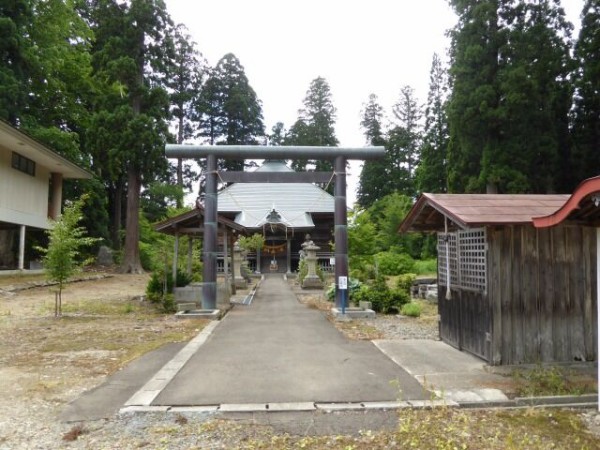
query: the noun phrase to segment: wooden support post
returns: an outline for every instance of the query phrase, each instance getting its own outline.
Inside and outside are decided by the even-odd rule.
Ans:
[[[175,233],[174,250],[173,255],[172,270],[172,274],[173,286],[175,287],[176,283],[177,275],[179,251],[179,233],[177,232]]]
[[[229,259],[228,250],[228,241],[229,237],[228,232],[226,227],[224,227],[223,230],[223,246],[224,268],[224,276],[225,284],[227,285],[229,277],[229,262],[228,257]]]
[[[188,243],[187,264],[187,273],[190,277],[192,275],[192,271],[193,253],[193,238],[190,234],[188,237]]]
[[[292,272],[291,271],[291,240],[289,237],[287,240],[287,253],[286,257],[287,269],[287,273],[289,276]]]

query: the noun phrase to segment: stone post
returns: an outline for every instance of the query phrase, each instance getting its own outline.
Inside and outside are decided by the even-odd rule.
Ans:
[[[244,289],[247,288],[247,284],[246,279],[242,276],[241,271],[241,266],[243,258],[242,254],[242,250],[239,246],[239,241],[235,241],[233,248],[233,256],[232,267],[233,271],[234,283],[236,288]]]
[[[306,255],[305,260],[308,268],[307,274],[302,283],[302,289],[310,288],[319,289],[323,287],[323,284],[321,280],[318,276],[316,271],[317,265],[317,256],[316,254],[320,247],[316,246],[310,238],[311,237],[307,236],[307,240],[302,244],[303,249]]]

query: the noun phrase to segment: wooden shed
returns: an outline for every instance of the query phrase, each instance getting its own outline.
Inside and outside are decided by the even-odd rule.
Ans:
[[[438,300],[440,316],[440,336],[444,342],[478,356],[494,365],[548,362],[587,361],[596,360],[597,319],[597,260],[596,231],[598,212],[594,210],[593,220],[579,220],[580,205],[572,210],[572,220],[563,220],[551,227],[534,227],[534,218],[552,216],[577,195],[423,194],[417,201],[401,225],[399,231],[438,232]]]

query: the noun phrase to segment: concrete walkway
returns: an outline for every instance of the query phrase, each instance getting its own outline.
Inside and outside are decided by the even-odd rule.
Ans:
[[[263,281],[251,306],[238,305],[227,315],[175,376],[155,398],[150,405],[189,406],[236,404],[250,404],[318,402],[322,403],[369,402],[426,399],[431,397],[413,377],[387,357],[370,342],[347,340],[320,312],[299,303],[285,280],[280,276],[272,275]]]

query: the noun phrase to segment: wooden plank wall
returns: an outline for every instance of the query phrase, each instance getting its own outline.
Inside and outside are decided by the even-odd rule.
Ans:
[[[491,335],[491,345],[489,358],[490,364],[511,364],[568,361],[587,361],[596,359],[596,229],[591,227],[565,226],[535,230],[532,226],[507,226],[488,229],[488,291]]]
[[[452,299],[445,299],[445,287],[440,287],[438,294],[438,307],[441,318],[440,335],[443,341],[457,348],[469,352],[489,362],[489,354],[490,346],[487,340],[487,334],[491,329],[489,321],[490,316],[487,301],[487,296],[483,293],[456,289],[452,290]]]

